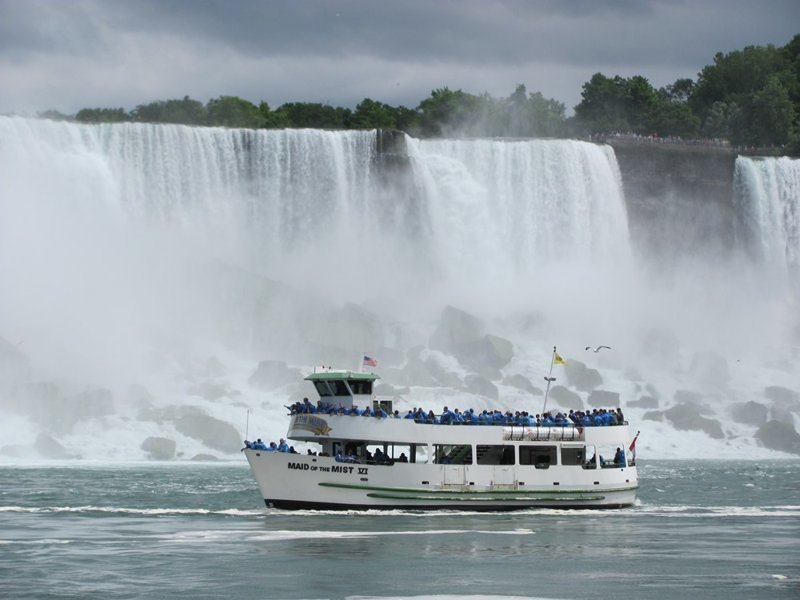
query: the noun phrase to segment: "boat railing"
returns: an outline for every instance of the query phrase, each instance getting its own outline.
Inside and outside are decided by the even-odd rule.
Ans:
[[[558,427],[536,426],[529,427],[519,426],[510,426],[503,429],[503,439],[509,441],[581,441],[585,440],[583,428],[574,426]]]

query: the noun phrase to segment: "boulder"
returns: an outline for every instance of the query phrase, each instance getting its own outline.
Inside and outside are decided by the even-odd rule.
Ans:
[[[219,458],[213,455],[204,453],[200,453],[188,459],[191,461],[200,462],[219,461]]]
[[[70,452],[60,443],[49,434],[42,432],[38,434],[34,444],[34,448],[40,456],[53,459],[76,459],[81,457]]]
[[[583,402],[579,394],[576,393],[563,386],[555,386],[550,389],[548,400],[552,400],[561,408],[579,410],[583,410]]]
[[[764,447],[789,453],[800,455],[800,437],[793,424],[783,421],[770,420],[763,424],[756,432],[755,437]]]
[[[677,430],[702,431],[714,439],[724,439],[724,434],[721,425],[718,421],[704,417],[700,414],[700,408],[694,404],[678,404],[663,412],[666,417]]]
[[[600,407],[609,408],[619,407],[620,394],[616,392],[601,390],[592,390],[587,399],[587,404],[590,406],[600,408]]]
[[[488,380],[480,375],[470,374],[465,377],[466,390],[471,393],[496,400],[499,398],[498,388]]]
[[[295,383],[303,379],[303,375],[298,369],[290,368],[285,361],[273,360],[264,360],[259,362],[258,366],[248,380],[250,385],[262,391],[270,391],[288,384]]]
[[[488,334],[477,340],[459,344],[451,351],[460,361],[476,370],[483,366],[487,366],[496,369],[501,369],[510,363],[514,355],[512,342],[495,335]]]
[[[570,385],[580,391],[590,391],[602,385],[603,381],[602,377],[597,369],[589,368],[583,362],[573,359],[569,359],[564,366],[567,378]]]
[[[767,420],[769,411],[767,406],[754,401],[748,401],[748,402],[732,404],[730,408],[732,417],[735,422],[759,426],[764,424]]]
[[[148,453],[150,459],[157,460],[171,460],[175,458],[176,442],[170,439],[162,437],[148,437],[141,443],[141,449]]]
[[[630,407],[643,408],[658,408],[659,404],[658,399],[652,396],[644,395],[637,400],[632,401],[626,404]]]
[[[642,420],[648,420],[652,421],[661,422],[664,420],[664,411],[649,411],[643,414]]]
[[[430,339],[429,346],[434,349],[440,350],[453,355],[459,346],[479,340],[485,333],[485,327],[482,321],[476,317],[466,312],[448,305],[443,311],[437,327]]]
[[[764,396],[773,401],[795,407],[796,408],[800,408],[800,392],[780,386],[769,386],[764,389]]]
[[[515,375],[506,376],[502,381],[503,384],[520,389],[534,395],[540,396],[544,393],[542,389],[535,387],[528,378],[521,374],[513,374]]]
[[[207,415],[199,414],[192,414],[179,417],[174,422],[176,429],[181,433],[187,436],[200,441],[206,446],[212,449],[227,453],[233,453],[240,450],[242,438],[237,429],[228,423]]]

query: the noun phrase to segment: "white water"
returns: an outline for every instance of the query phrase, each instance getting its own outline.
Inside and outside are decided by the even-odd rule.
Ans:
[[[735,199],[740,209],[740,235],[744,245],[767,265],[796,281],[800,265],[800,160],[786,158],[770,159],[755,159],[739,157],[736,163],[736,183],[737,193]]]
[[[644,383],[655,384],[668,407],[674,390],[693,386],[687,369],[695,350],[720,349],[733,370],[731,387],[711,395],[723,417],[725,402],[759,398],[765,385],[796,387],[797,357],[787,353],[784,337],[793,314],[790,296],[770,293],[770,311],[752,316],[763,295],[726,279],[732,270],[706,265],[688,274],[685,281],[662,282],[645,277],[628,240],[624,197],[612,149],[573,141],[409,141],[414,186],[410,195],[383,187],[374,169],[375,132],[250,131],[146,125],[81,125],[0,116],[0,337],[28,359],[27,367],[0,385],[1,445],[27,445],[44,427],[19,390],[29,381],[54,383],[63,397],[101,385],[114,393],[114,414],[84,418],[66,432],[52,432],[71,451],[87,458],[125,460],[144,458],[139,446],[146,436],[173,438],[184,458],[209,449],[176,431],[170,422],[139,421],[129,385],[144,385],[154,406],[194,406],[245,431],[247,408],[253,409],[248,432],[277,439],[284,432],[283,408],[292,393],[311,393],[294,385],[266,393],[247,383],[259,359],[283,359],[301,368],[329,361],[355,368],[362,352],[426,345],[442,306],[450,304],[474,313],[515,344],[515,358],[505,371],[540,381],[554,343],[568,359],[580,359],[603,373],[605,389],[620,392],[623,402],[641,396]],[[750,440],[754,428],[731,425],[732,439],[717,443],[700,432],[677,433],[666,423],[646,422],[639,447],[659,456],[769,455]],[[485,400],[448,389],[416,387],[408,401],[434,408],[463,398],[463,405],[481,406]],[[532,402],[513,388],[499,386],[511,408]],[[454,358],[426,353],[462,377],[466,372]],[[790,366],[764,367],[767,345]],[[675,353],[650,348],[655,330],[658,340],[676,341]],[[584,354],[583,345],[614,345],[615,354]],[[220,388],[219,396],[197,392],[203,386]],[[644,411],[629,409],[630,420],[639,421]]]

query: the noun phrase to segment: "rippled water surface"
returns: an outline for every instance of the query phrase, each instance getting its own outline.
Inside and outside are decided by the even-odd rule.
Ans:
[[[533,510],[501,514],[397,511],[356,513],[266,510],[245,464],[206,465],[202,464],[0,467],[0,598],[270,598],[429,597],[640,598],[800,598],[800,460],[758,463],[692,462],[650,462],[640,465],[641,495],[637,507],[611,511]]]

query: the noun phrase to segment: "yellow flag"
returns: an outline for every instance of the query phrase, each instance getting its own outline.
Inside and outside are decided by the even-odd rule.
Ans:
[[[556,351],[554,359],[554,364],[566,364],[566,362]]]

